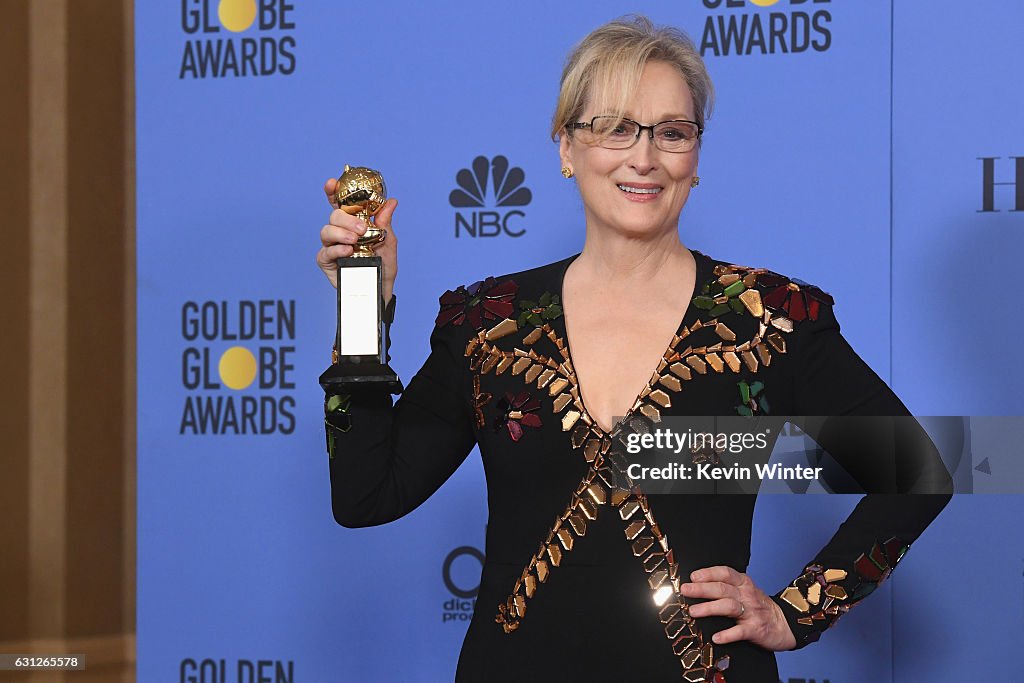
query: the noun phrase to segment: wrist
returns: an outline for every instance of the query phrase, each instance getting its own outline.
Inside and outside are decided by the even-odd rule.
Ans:
[[[773,630],[776,634],[776,647],[772,648],[776,651],[787,651],[795,649],[797,644],[796,638],[791,627],[781,606],[769,595],[769,603],[773,617]]]

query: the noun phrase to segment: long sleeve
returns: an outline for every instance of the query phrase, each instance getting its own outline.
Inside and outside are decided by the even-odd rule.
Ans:
[[[448,479],[465,459],[475,443],[472,419],[464,390],[460,386],[462,375],[456,362],[454,335],[450,328],[435,327],[430,338],[430,354],[397,401],[383,391],[367,389],[344,396],[327,396],[325,402],[333,513],[337,522],[345,527],[362,527],[383,524],[404,516],[420,505]],[[394,308],[394,298],[385,317],[388,347]]]
[[[867,492],[831,539],[794,580],[772,598],[780,606],[797,640],[796,650],[818,639],[838,618],[873,591],[888,576],[910,546],[951,499],[952,480],[931,440],[894,393],[854,351],[842,336],[831,305],[822,305],[817,320],[804,322],[809,327],[794,339],[794,359],[797,363],[793,388],[795,415],[805,416],[802,426]],[[894,416],[894,420],[872,420],[869,416]],[[827,419],[831,416],[865,416],[861,418]]]

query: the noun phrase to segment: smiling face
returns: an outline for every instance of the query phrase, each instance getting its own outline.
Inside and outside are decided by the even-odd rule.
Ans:
[[[684,153],[663,152],[649,138],[649,130],[644,130],[636,143],[629,149],[615,150],[582,143],[580,137],[562,133],[560,140],[561,164],[574,170],[584,204],[588,230],[609,231],[636,238],[651,237],[677,230],[679,216],[688,197],[697,168],[699,147]],[[695,120],[693,101],[685,80],[677,68],[665,62],[651,61],[644,66],[639,83],[624,116],[645,125],[676,119]],[[595,116],[610,113],[594,110],[591,97],[578,121],[588,122]]]

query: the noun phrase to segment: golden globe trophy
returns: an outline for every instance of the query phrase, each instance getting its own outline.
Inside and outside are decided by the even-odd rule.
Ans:
[[[383,271],[382,258],[374,254],[373,247],[385,240],[387,231],[375,225],[373,218],[386,201],[386,189],[381,173],[368,168],[345,165],[332,198],[336,207],[363,220],[367,226],[366,232],[358,238],[352,257],[338,258],[337,315],[337,334],[331,366],[320,376],[319,383],[328,394],[349,393],[353,388],[374,386],[398,394],[403,388],[397,374],[388,366],[385,332],[383,317],[384,309],[382,293]]]

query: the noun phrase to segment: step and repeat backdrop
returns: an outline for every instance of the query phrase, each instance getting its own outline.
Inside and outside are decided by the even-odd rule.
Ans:
[[[626,11],[621,3],[600,0],[554,5],[536,0],[511,3],[314,0],[167,0],[136,3],[138,262],[138,671],[139,681],[450,681],[472,611],[484,552],[486,495],[480,458],[474,454],[433,498],[404,519],[376,529],[344,530],[332,519],[319,373],[328,366],[334,328],[334,292],[313,261],[329,209],[321,187],[347,163],[380,169],[399,204],[394,220],[401,244],[392,364],[407,381],[423,362],[439,296],[447,288],[561,259],[582,248],[585,221],[573,181],[564,180],[548,129],[565,54],[586,32]],[[917,3],[875,0],[658,0],[625,7],[688,31],[704,54],[719,96],[701,150],[701,186],[692,193],[679,227],[684,243],[720,259],[769,268],[819,285],[835,297],[837,315],[851,344],[918,415],[1015,415],[1024,412],[1019,275],[1024,234],[1024,137],[1020,33],[1024,6],[992,0]],[[813,646],[778,657],[783,681],[904,681],[1013,680],[1024,627],[1022,497],[957,496],[911,550],[894,577]],[[821,547],[857,501],[847,496],[764,496],[758,501],[750,574],[768,593],[781,589]],[[456,175],[476,164],[508,164],[512,181],[455,199]],[[958,482],[998,477],[973,451],[969,430],[936,435],[959,448]]]

